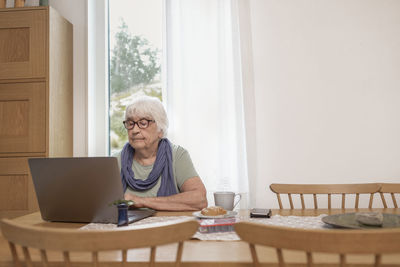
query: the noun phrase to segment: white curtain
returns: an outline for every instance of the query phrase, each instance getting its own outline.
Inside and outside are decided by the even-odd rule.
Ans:
[[[170,124],[168,136],[171,141],[184,147],[188,150],[196,168],[208,191],[209,205],[213,204],[213,191],[228,190],[243,193],[239,208],[247,208],[248,186],[247,164],[241,76],[239,30],[238,21],[237,0],[167,0],[165,4],[166,28],[164,53],[165,53],[164,79],[166,83],[164,95],[166,101]]]

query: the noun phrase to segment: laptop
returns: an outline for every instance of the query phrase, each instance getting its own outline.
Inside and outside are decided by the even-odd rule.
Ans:
[[[43,220],[48,221],[60,222],[99,223],[117,223],[118,217],[117,207],[111,204],[115,201],[123,198],[123,191],[117,159],[114,157],[78,157],[76,158],[30,158],[28,161],[41,214]],[[128,211],[129,223],[151,216],[156,212],[151,209],[134,209]]]

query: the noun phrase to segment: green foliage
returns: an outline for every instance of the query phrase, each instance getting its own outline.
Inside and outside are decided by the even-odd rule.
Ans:
[[[110,137],[111,155],[122,149],[123,146],[128,140],[127,132],[123,125],[124,115],[126,107],[134,96],[142,94],[156,97],[162,100],[160,73],[161,69],[159,64],[160,52],[157,48],[152,47],[150,43],[143,37],[131,35],[126,24],[123,22],[115,36],[116,44],[112,52],[112,57],[110,61]]]
[[[110,203],[110,207],[111,205],[115,205],[117,206],[121,204],[127,204],[125,205],[130,206],[134,204],[134,201],[130,200],[120,199],[118,200],[113,201],[115,202]]]
[[[121,108],[112,114],[110,118],[110,127],[114,133],[118,136],[120,140],[124,140],[122,141],[122,145],[119,141],[118,143],[115,139],[114,144],[112,144],[112,147],[118,147],[116,148],[122,147],[124,143],[128,140],[127,132],[122,123],[124,119],[124,110],[125,110],[122,106]]]
[[[159,50],[153,47],[149,44],[148,40],[140,36],[132,36],[128,30],[128,26],[123,22],[115,36],[116,44],[114,49],[112,52],[112,56],[110,64],[111,88],[111,93],[126,91],[133,86],[147,84],[153,81],[156,75],[160,73],[159,54]]]

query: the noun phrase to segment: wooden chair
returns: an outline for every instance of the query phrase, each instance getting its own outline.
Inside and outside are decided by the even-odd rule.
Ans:
[[[370,230],[326,229],[304,229],[265,225],[248,222],[240,222],[235,225],[235,230],[241,239],[249,244],[254,266],[260,266],[259,259],[254,245],[266,246],[275,248],[280,267],[286,266],[285,263],[285,254],[282,250],[292,250],[305,252],[307,262],[307,266],[314,266],[315,262],[313,258],[314,253],[331,253],[335,255],[339,255],[340,266],[345,266],[347,254],[364,254],[375,255],[375,266],[380,266],[382,254],[400,253],[400,228]],[[292,257],[290,266],[295,265]],[[318,263],[318,266],[327,266],[322,263]],[[298,260],[299,256],[294,259]]]
[[[400,197],[400,184],[398,183],[382,183],[380,184],[381,186],[379,192],[384,208],[388,208],[387,202],[386,202],[384,193],[385,194],[389,194],[391,195],[392,203],[394,208],[398,208],[398,203],[396,200],[396,193],[398,197],[399,195]]]
[[[309,194],[313,195],[313,208],[318,210],[318,200],[317,195],[327,195],[328,205],[328,209],[331,209],[332,203],[331,205],[332,200],[331,196],[334,194],[341,194],[341,208],[345,210],[346,199],[346,195],[355,195],[355,204],[354,208],[359,208],[359,198],[360,194],[370,194],[369,203],[369,208],[372,208],[374,194],[378,192],[380,188],[380,184],[376,183],[369,183],[367,184],[271,184],[270,187],[271,191],[275,193],[277,197],[280,209],[283,209],[283,207],[280,195],[283,194],[287,194],[289,201],[290,205],[290,209],[294,209],[294,207],[292,195],[299,195],[301,202],[301,209],[306,209],[306,205],[304,199],[304,195]]]
[[[122,267],[127,261],[127,249],[150,247],[150,253],[149,266],[155,266],[156,246],[172,243],[178,243],[178,248],[176,256],[175,267],[180,265],[184,241],[190,239],[197,230],[199,226],[198,222],[193,220],[165,226],[132,230],[123,230],[122,228],[115,230],[87,230],[48,228],[33,226],[29,226],[18,223],[8,219],[3,219],[1,226],[4,238],[8,241],[15,266],[33,266],[30,249],[39,249],[43,266],[49,266],[48,254],[49,250],[62,252],[63,256],[64,266],[74,266],[75,261],[71,261],[70,252],[87,252],[91,253],[93,266],[99,266],[99,252],[104,251],[121,251],[121,255]],[[25,265],[21,265],[20,259],[17,254],[17,246],[21,246],[24,256]]]

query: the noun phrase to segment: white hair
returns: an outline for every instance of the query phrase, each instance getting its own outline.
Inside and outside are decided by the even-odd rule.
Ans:
[[[131,104],[127,106],[125,113],[125,119],[136,117],[146,118],[155,120],[157,127],[158,131],[162,131],[162,137],[166,136],[168,128],[168,121],[167,114],[162,103],[158,98],[144,95],[133,100]]]

